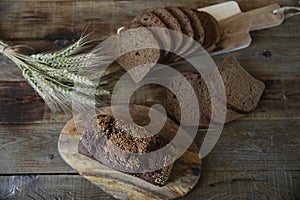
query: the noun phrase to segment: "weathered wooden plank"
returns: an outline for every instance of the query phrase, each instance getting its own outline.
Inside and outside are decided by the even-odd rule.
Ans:
[[[67,114],[59,113],[56,114],[51,112],[44,102],[35,91],[31,88],[27,82],[8,82],[4,84],[0,82],[0,123],[2,124],[24,122],[47,122],[45,121],[52,122],[64,122],[68,120],[71,116],[71,114]]]
[[[32,1],[0,1],[1,12],[0,16],[1,38],[7,39],[28,38],[51,38],[55,35],[60,35],[64,30],[68,36],[77,35],[83,32],[85,26],[89,25],[89,30],[93,30],[97,32],[102,39],[107,37],[115,33],[117,28],[125,24],[131,20],[137,15],[149,8],[164,6],[183,6],[196,8],[210,5],[224,1],[221,0],[205,1],[192,0],[170,1],[137,1],[84,1]],[[283,1],[285,0],[278,1],[274,0],[257,1],[249,3],[247,0],[240,0],[239,2],[242,9],[245,11],[273,3],[279,3],[282,5],[298,5],[296,0]],[[290,35],[299,36],[299,29],[294,27],[299,27],[296,20],[292,20],[284,27],[287,29],[276,29],[279,31],[267,31],[265,35],[282,36]]]
[[[298,52],[300,52],[300,42],[299,37],[293,37],[289,38],[285,37],[264,37],[256,36],[258,37],[253,37],[253,41],[251,46],[246,49],[234,52],[234,53],[245,69],[255,76],[275,77],[280,78],[286,76],[300,76],[299,64],[300,60],[300,56]],[[13,81],[24,80],[20,72],[17,68],[14,63],[5,58],[1,55],[0,58],[0,65],[1,69],[0,74],[0,81]],[[42,43],[38,42],[39,47],[35,46],[37,49],[41,49],[45,51],[53,49],[58,49],[62,46],[57,46],[53,43],[52,45],[46,42]],[[214,57],[215,62],[218,63],[227,55],[223,55]],[[28,41],[23,43],[27,46]],[[22,44],[22,42],[20,41],[17,43]],[[34,40],[32,43],[34,47]],[[67,44],[71,42],[66,42]],[[43,44],[46,46],[41,46]]]
[[[300,166],[300,140],[299,136],[300,124],[300,120],[268,120],[266,121],[237,121],[230,124],[226,125],[217,144],[211,153],[203,159],[204,167],[205,171],[223,171],[246,170],[248,171],[253,170],[299,170]],[[198,135],[197,141],[202,141],[203,134],[201,131]]]
[[[245,49],[231,53],[236,55],[239,61],[246,70],[250,73],[255,76],[277,77],[280,78],[286,76],[299,76],[300,74],[299,66],[300,58],[300,42],[299,37],[283,38],[285,37],[262,37],[258,36],[252,38],[252,42],[251,46]],[[224,59],[228,55],[223,55],[214,57],[217,63]]]
[[[43,101],[27,83],[20,81],[16,82],[0,82],[0,123],[36,122],[65,122],[69,119],[71,115],[61,114],[52,114]],[[277,119],[300,119],[300,107],[299,103],[300,95],[299,87],[300,81],[300,76],[298,77],[280,77],[276,78],[268,77],[259,77],[266,85],[266,89],[256,110],[242,118],[242,120],[254,120]],[[158,92],[154,92],[149,85],[148,89],[142,88],[137,91],[132,101],[138,104],[144,104],[149,105],[153,103],[159,103],[159,99],[163,96],[158,88],[154,89]],[[153,97],[153,93],[158,94]]]
[[[12,125],[4,125],[0,126],[0,153],[1,157],[0,162],[0,174],[25,173],[31,172],[32,173],[48,173],[52,172],[56,173],[71,172],[75,171],[66,165],[59,155],[57,148],[57,142],[60,131],[63,127],[64,123],[46,123],[44,124],[34,124]]]
[[[251,32],[251,35],[254,36],[266,36],[273,37],[271,36],[282,37],[299,37],[300,33],[300,30],[299,17],[295,16],[297,17],[290,18],[285,20],[284,23],[279,26],[268,29],[266,29],[258,31]]]
[[[300,120],[279,120],[253,121],[254,120],[246,121],[242,120],[226,125],[218,142],[211,153],[203,159],[203,170],[213,172],[219,171],[270,170],[300,170],[300,141],[299,137],[300,125]],[[4,125],[0,125],[0,158],[0,174],[29,173],[74,173],[75,171],[68,167],[60,157],[57,150],[57,138],[65,123],[54,123],[34,124],[26,123],[28,124]],[[203,136],[206,132],[200,131],[196,139],[196,143],[201,145]]]
[[[90,183],[82,177],[75,175],[64,176],[54,175],[53,176],[47,175],[36,175],[20,176],[16,175],[14,176],[4,176],[0,177],[0,199],[13,199],[17,200],[22,199],[35,199],[39,200],[56,199],[75,199],[82,200],[86,199],[97,200],[106,200],[113,199],[108,195],[95,186]]]
[[[22,81],[26,80],[23,78],[21,71],[18,68],[10,59],[6,57],[1,54],[0,57],[0,69],[1,67],[0,74],[0,80],[3,81]]]
[[[0,120],[1,123],[5,123],[14,121],[15,122],[27,120],[28,121],[35,121],[42,120],[45,110],[45,106],[43,102],[39,96],[32,90],[26,82],[21,82],[15,83],[11,82],[4,85],[0,86],[0,94],[1,98],[0,99],[1,105],[0,111],[1,115]]]
[[[298,189],[300,185],[300,171],[258,171],[216,172],[206,172],[204,171],[198,184],[191,193],[181,199],[185,200],[204,199],[289,199],[300,199],[300,194]],[[0,199],[77,199],[79,200],[84,199],[107,200],[112,198],[100,189],[90,183],[82,177],[75,175],[33,175],[29,176],[0,176]]]
[[[253,40],[253,47],[237,52],[239,59],[243,65],[248,71],[254,75],[276,76],[278,77],[289,76],[289,74],[299,75],[299,68],[300,54],[296,52],[300,52],[300,42],[299,37],[295,37],[287,38],[281,40],[281,38],[273,37],[267,39],[264,37],[254,37]],[[249,59],[248,55],[252,56],[249,58],[258,58],[256,59]],[[246,59],[244,59],[242,55],[244,55]],[[263,65],[264,69],[260,69]],[[269,72],[273,70],[273,73]]]
[[[199,184],[192,193],[190,193],[185,199],[212,199],[216,200],[221,199],[299,199],[299,190],[298,190],[300,182],[300,175],[299,171],[294,172],[286,171],[251,171],[229,172],[213,172],[213,173],[204,171],[200,180]]]

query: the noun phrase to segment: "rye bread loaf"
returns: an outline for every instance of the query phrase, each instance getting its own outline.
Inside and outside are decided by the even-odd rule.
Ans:
[[[205,36],[203,45],[202,46],[209,52],[213,51],[215,49],[216,45],[219,41],[221,36],[221,33],[219,25],[217,21],[213,16],[206,12],[202,11],[198,11],[194,9],[193,10],[196,15],[197,15],[201,22],[205,32]]]
[[[260,98],[265,88],[264,83],[256,79],[247,72],[240,64],[237,60],[235,56],[230,56],[226,58],[225,57],[224,61],[219,64],[218,68],[223,79],[226,91],[227,103],[230,108],[236,111],[244,113],[250,112],[256,108]]]
[[[85,132],[83,133],[78,146],[78,152],[98,161],[116,170],[123,171],[130,169],[137,169],[141,167],[140,160],[133,154],[126,154],[129,153],[146,153],[157,150],[166,145],[168,141],[157,135],[148,137],[147,138],[143,137],[147,134],[147,130],[142,127],[117,119],[115,119],[111,116],[105,115],[99,115],[93,117],[90,121]],[[173,163],[172,165],[167,165],[160,169],[154,171],[139,173],[128,173],[130,174],[155,185],[161,186],[165,185],[173,167]],[[150,166],[156,166],[163,158],[164,160],[166,155],[158,154],[157,157],[148,159],[147,161]],[[139,136],[133,135],[135,134],[139,134]]]
[[[166,8],[179,22],[181,26],[182,33],[186,35],[191,38],[194,38],[194,31],[190,20],[185,13],[181,11],[178,7],[166,7]],[[191,44],[190,42],[185,39],[183,39],[179,49],[178,48],[176,52],[179,54],[181,54],[185,52],[190,48]],[[175,57],[177,57],[176,54]],[[170,59],[172,59],[171,57]]]
[[[151,12],[148,12],[136,17],[134,20],[135,23],[138,23],[146,27],[150,27],[167,28],[167,27],[159,17],[155,14]],[[171,48],[172,43],[171,40],[170,34],[168,30],[165,30],[161,33],[163,34],[159,34],[153,33],[154,37],[156,38],[158,42],[160,47],[163,49],[165,49],[164,54],[166,56]]]
[[[121,49],[123,51],[118,53],[123,54],[116,60],[127,72],[137,66],[142,66],[139,70],[131,71],[130,75],[135,82],[138,82],[143,79],[143,78],[159,60],[161,56],[161,51],[158,49],[149,49],[147,48],[129,52],[127,53],[123,52],[125,50],[130,46],[134,48],[137,42],[145,42],[145,40],[151,42],[156,43],[158,47],[157,41],[151,32],[143,29],[143,33],[136,35],[130,35],[129,37],[125,38],[122,44],[116,44],[119,45],[114,48],[117,50]],[[144,28],[145,27],[138,23],[132,23],[124,28],[121,32],[123,32],[129,29]]]
[[[177,19],[166,9],[164,8],[155,8],[149,11],[152,12],[160,18],[162,22],[166,25],[167,28],[178,32],[181,32],[181,26]],[[171,47],[171,51],[178,49],[180,47],[182,39],[181,35],[177,35],[179,36],[175,38],[173,36],[175,35],[171,34],[171,40],[172,44]]]

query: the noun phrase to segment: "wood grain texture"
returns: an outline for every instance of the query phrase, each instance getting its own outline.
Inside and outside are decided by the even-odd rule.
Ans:
[[[242,120],[231,123],[225,126],[220,139],[210,154],[204,158],[203,167],[205,171],[211,171],[215,172],[220,171],[226,172],[244,170],[260,170],[264,171],[275,170],[299,170],[300,166],[299,158],[300,146],[299,134],[300,129],[299,120],[264,120],[260,121],[246,120]],[[0,139],[1,143],[0,154],[3,159],[0,160],[0,174],[29,173],[74,173],[75,171],[66,164],[58,154],[57,147],[58,136],[65,123],[46,123],[38,124],[34,123],[30,124],[6,125],[0,125]],[[196,144],[201,146],[205,132],[200,130],[196,139]]]
[[[281,7],[280,5],[276,3],[277,4],[270,4],[270,5],[255,9],[244,13],[247,18],[249,19],[250,23],[249,31],[256,31],[260,30],[274,27],[278,26],[282,24],[284,20],[284,14],[282,13],[278,13],[278,15],[275,15],[273,14],[274,10],[280,9]]]
[[[0,124],[24,122],[43,122],[41,123],[50,122],[65,122],[73,116],[60,113],[56,114],[52,113],[42,100],[26,82],[0,82]],[[292,77],[267,77],[263,76],[258,78],[266,84],[266,89],[256,110],[243,117],[241,120],[255,120],[278,119],[300,119],[300,109],[299,105],[300,93],[299,87],[300,81],[300,76]],[[155,86],[148,85],[137,90],[131,100],[137,104],[144,105],[151,105],[155,103],[161,103],[164,96],[164,92],[163,88],[156,88],[154,93],[153,87]]]
[[[207,199],[217,200],[224,199],[300,199],[300,194],[298,189],[300,186],[300,173],[296,171],[251,171],[221,172],[206,172],[204,171],[201,176],[200,182],[191,193],[180,199],[184,200]],[[114,199],[94,185],[90,183],[82,177],[78,175],[34,175],[28,176],[16,175],[14,176],[0,176],[0,199],[8,199],[12,200],[27,199],[36,199],[40,200],[57,199],[62,199],[69,200],[74,199],[83,200],[87,199],[92,200],[110,200]]]
[[[0,177],[0,199],[18,200],[23,199],[48,200],[64,199],[69,200],[73,199],[80,200],[90,199],[93,200],[109,200],[114,199],[102,191],[97,187],[93,185],[83,178],[78,175],[16,175],[14,176],[4,176]]]
[[[257,36],[252,38],[252,42],[251,46],[245,49],[232,53],[237,56],[237,58],[244,68],[253,75],[256,76],[276,77],[280,78],[286,76],[300,76],[299,65],[300,60],[300,56],[298,52],[300,52],[300,42],[299,37],[273,37]],[[0,66],[2,70],[0,72],[0,82],[5,81],[22,81],[24,80],[20,72],[14,64],[1,56],[0,57]],[[220,62],[224,59],[226,55],[221,55],[219,56],[215,56],[213,57],[216,63]],[[42,48],[44,49],[49,48],[49,44],[45,43],[47,45]]]
[[[210,199],[214,200],[227,199],[299,199],[299,189],[292,189],[295,187],[299,187],[299,172],[285,171],[263,171],[238,171],[236,172],[212,172],[204,172],[199,184],[195,189],[186,199]]]
[[[209,155],[203,159],[203,168],[207,171],[218,171],[243,170],[247,171],[256,170],[266,171],[271,170],[299,170],[300,166],[299,158],[300,156],[299,134],[300,124],[299,120],[267,120],[265,121],[237,121],[227,125],[223,130],[221,137],[217,144]],[[198,135],[197,141],[202,141],[203,134],[201,131]]]
[[[65,122],[71,118],[72,114],[56,113],[52,113],[40,97],[31,87],[27,82],[0,82],[0,124],[16,123],[35,122]]]
[[[20,174],[33,173],[74,173],[75,171],[66,165],[59,155],[57,148],[57,142],[60,131],[66,123],[57,123],[49,124],[43,123],[45,124],[34,124],[4,125],[0,126],[0,154],[2,159],[0,159],[0,174],[14,174],[22,173]]]
[[[255,31],[265,29],[278,26],[284,21],[284,13],[279,13],[276,15],[273,14],[273,11],[280,8],[280,4],[273,4],[259,8],[246,12],[242,12],[228,17],[219,21],[220,28],[221,32],[221,38],[216,48],[212,54],[217,55],[227,53],[246,48],[251,45],[252,40],[249,31]],[[220,13],[219,9],[218,11],[211,10],[211,15],[215,16],[214,11]],[[227,11],[226,15],[229,13]],[[226,8],[226,5],[223,7]]]
[[[253,75],[265,81],[267,88],[257,109],[242,119],[226,126],[216,147],[204,160],[204,169],[199,183],[193,191],[183,199],[193,200],[200,199],[300,199],[299,135],[300,91],[299,93],[300,31],[299,17],[295,17],[285,21],[282,25],[269,29],[252,32],[252,45],[248,48],[234,53],[245,68]],[[7,59],[0,56],[0,185],[0,199],[114,199],[81,177],[60,158],[57,151],[57,141],[59,133],[69,118],[51,114],[42,101],[24,81],[19,70]],[[143,1],[139,0],[125,1],[120,0],[112,1],[49,0],[6,0],[0,2],[0,38],[6,40],[12,45],[23,44],[33,47],[36,52],[60,49],[76,40],[89,23],[89,31],[95,30],[100,39],[104,39],[114,33],[118,27],[128,22],[145,9],[160,6],[183,6],[197,8],[223,2],[225,0],[191,0]],[[237,0],[243,12],[274,3],[278,3],[282,6],[298,6],[298,0]],[[204,132],[200,131],[196,142],[201,143]],[[220,62],[226,55],[213,57]]]
[[[77,1],[1,1],[0,5],[1,11],[1,17],[0,24],[1,30],[0,37],[7,40],[14,40],[20,38],[32,38],[36,39],[41,38],[52,40],[56,37],[63,37],[68,38],[80,35],[84,29],[88,24],[90,30],[95,30],[102,39],[116,33],[117,28],[127,23],[144,10],[155,7],[166,6],[182,6],[194,8],[206,6],[221,2],[220,0],[206,1],[188,0],[190,1],[160,1],[156,0],[154,1],[84,1],[86,2]],[[283,1],[285,0],[278,1],[272,0],[249,2],[245,0],[238,1],[243,11],[247,11],[256,8],[273,3],[278,3],[282,5],[296,5],[297,1],[293,0]],[[76,12],[76,17],[73,16]]]

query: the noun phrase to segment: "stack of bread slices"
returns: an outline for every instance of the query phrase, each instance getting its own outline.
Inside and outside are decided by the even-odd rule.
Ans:
[[[124,27],[121,31],[121,33],[126,30],[144,27],[154,27],[172,30],[172,34],[167,31],[163,34],[158,34],[150,30],[146,37],[152,36],[162,50],[144,49],[125,54],[117,59],[118,63],[125,69],[128,70],[136,66],[151,63],[155,63],[160,62],[165,63],[169,63],[177,61],[181,59],[181,55],[187,55],[196,50],[194,43],[186,39],[189,37],[201,45],[206,51],[211,52],[216,48],[216,46],[220,39],[221,32],[217,20],[211,15],[203,11],[199,11],[195,9],[179,7],[167,7],[163,8],[156,8],[149,10],[134,18],[132,22]],[[174,31],[182,34],[173,35]],[[136,41],[129,41],[128,42],[133,43]]]
[[[185,38],[191,38],[203,47],[208,53],[214,51],[220,41],[222,31],[217,21],[213,16],[206,12],[190,8],[176,7],[166,7],[162,8],[154,8],[143,13],[133,19],[131,23],[124,27],[121,32],[135,28],[148,27],[153,27],[164,28],[171,31],[159,32],[159,34],[151,29],[142,29],[147,32],[140,38],[137,37],[128,42],[132,45],[140,39],[148,38],[152,37],[161,49],[142,49],[132,52],[123,55],[117,59],[118,63],[127,71],[137,66],[141,66],[141,70],[137,71],[138,74],[131,74],[132,79],[137,82],[143,78],[151,69],[150,63],[170,63],[183,59],[182,56],[187,56],[200,49]],[[240,64],[235,57],[229,56],[223,62],[219,64],[218,69],[221,75],[225,88],[227,102],[224,106],[226,114],[226,118],[225,123],[231,122],[249,112],[255,109],[264,90],[265,84],[251,76]],[[201,75],[190,72],[186,72],[182,74],[191,84],[195,90],[198,98],[201,115],[199,126],[206,128],[209,126],[211,119],[214,119],[209,91]],[[165,101],[168,113],[176,121],[180,122],[180,108],[176,96],[169,92]],[[174,77],[170,84],[178,88],[183,84],[179,81],[180,77]],[[172,35],[173,31],[183,34]],[[190,126],[195,124],[186,124]]]
[[[202,76],[200,74],[191,72],[184,72],[183,75],[189,82],[193,88],[198,100],[198,102],[200,113],[199,123],[193,124],[189,121],[184,122],[183,125],[194,126],[198,126],[202,128],[207,128],[211,125],[216,125],[222,123],[229,123],[256,109],[257,106],[265,88],[265,84],[252,76],[244,69],[238,61],[235,56],[228,56],[219,64],[217,69],[221,76],[225,91],[226,97],[226,103],[219,104],[222,106],[215,107],[217,112],[212,112],[212,108],[217,105],[212,105],[210,92],[208,89],[207,84],[211,84],[211,88],[220,88],[218,85],[218,81],[214,81],[215,77],[211,77],[210,83],[206,83]],[[181,123],[181,108],[176,95],[170,91],[168,91],[166,96],[165,105],[167,111],[170,117],[176,121]],[[170,84],[179,91],[180,89],[187,90],[180,80],[180,76],[176,76],[171,80]],[[226,113],[224,122],[212,119],[218,119],[218,114],[221,115],[221,109]],[[192,109],[190,102],[180,102],[184,105],[188,107],[186,108]],[[222,103],[221,98],[218,101]]]

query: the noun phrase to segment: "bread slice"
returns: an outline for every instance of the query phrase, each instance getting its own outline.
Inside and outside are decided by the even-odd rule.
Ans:
[[[212,117],[211,98],[206,84],[200,74],[198,74],[191,72],[185,72],[181,74],[187,79],[194,89],[195,93],[197,96],[199,106],[200,114],[199,124],[198,124],[200,128],[208,128],[211,119],[216,119],[211,122],[213,126],[221,122],[217,120],[217,116]],[[172,118],[176,121],[188,126],[196,126],[196,124],[193,124],[189,121],[185,122],[180,120],[181,115],[179,103],[176,96],[168,90],[166,97],[166,105],[167,111],[171,118]],[[226,112],[225,123],[228,123],[242,117],[243,115],[232,110],[225,105],[218,109],[225,109],[224,112]],[[186,90],[182,84],[179,80],[179,76],[173,78],[170,84],[171,85],[176,88]],[[182,102],[182,105],[186,105],[189,110],[186,112],[190,112],[190,110],[193,109],[190,102]]]
[[[151,12],[148,12],[136,17],[134,20],[135,23],[138,23],[146,27],[152,27],[167,28],[165,24],[163,22],[158,16]],[[153,33],[153,34],[159,43],[159,46],[166,50],[164,54],[165,56],[167,55],[172,44],[170,35],[169,31],[166,30],[162,33],[164,34],[159,34]]]
[[[180,76],[175,76],[170,83],[170,86],[174,88],[176,95],[173,93],[169,90],[167,90],[166,97],[165,105],[168,115],[175,121],[179,123],[181,123],[187,126],[196,126],[197,124],[192,123],[190,119],[187,119],[187,121],[181,121],[181,110],[180,105],[178,100],[179,96],[175,96],[180,94],[177,92],[182,89],[183,93],[189,91],[185,87],[180,80]],[[208,114],[206,110],[201,102],[199,102],[200,117],[198,126],[201,128],[208,128],[209,123],[210,119],[208,118]],[[185,72],[182,74],[191,85],[194,89],[198,99],[199,101],[199,95],[194,86],[198,78],[198,75],[189,72]],[[189,109],[185,111],[188,113],[192,113],[193,107],[191,107],[191,102],[187,101],[185,102],[181,102],[182,106]],[[182,94],[184,96],[188,94]],[[193,117],[195,116],[190,116]]]
[[[190,19],[178,8],[176,7],[166,7],[166,8],[179,22],[182,28],[182,33],[192,38],[194,38],[194,31],[192,27]],[[192,44],[185,40],[183,40],[183,42],[180,47],[181,48],[177,50],[178,55],[183,53],[187,51],[186,50],[190,48],[191,45]]]
[[[192,27],[194,31],[194,40],[200,44],[201,45],[203,44],[205,36],[205,32],[203,28],[202,24],[200,20],[193,10],[189,8],[180,7],[180,8],[186,15],[190,20],[191,22]],[[198,48],[199,50],[198,45],[191,45],[189,49],[185,52],[184,53],[183,52],[184,56],[188,56],[192,53],[196,51]],[[178,56],[179,57],[173,57],[173,60],[170,62],[174,62],[182,60],[182,57]]]
[[[216,45],[219,41],[221,36],[221,33],[219,25],[217,21],[213,16],[206,12],[202,11],[198,11],[194,9],[193,10],[196,15],[197,13],[197,15],[200,20],[205,31],[205,35],[204,42],[202,46],[209,52],[213,51],[216,47]]]
[[[144,49],[133,51],[126,53],[123,51],[130,47],[128,46],[134,47],[139,42],[143,42],[147,41],[155,43],[158,45],[156,39],[150,31],[143,29],[144,33],[136,35],[131,35],[127,38],[124,39],[124,43],[122,40],[122,44],[118,44],[113,48],[123,52],[118,52],[123,56],[121,56],[115,60],[127,71],[132,69],[137,66],[142,66],[139,70],[131,71],[130,75],[135,82],[141,81],[144,77],[159,60],[161,56],[161,52],[160,49]],[[123,32],[129,29],[144,28],[141,24],[137,23],[132,23],[124,28],[121,32]]]
[[[166,145],[169,142],[158,135],[147,137],[147,130],[134,124],[129,123],[119,119],[115,119],[111,116],[105,115],[99,115],[93,117],[90,121],[85,132],[83,134],[78,145],[78,152],[100,162],[116,170],[122,171],[138,169],[141,170],[143,163],[135,156],[138,154],[151,152],[159,149]],[[154,185],[162,186],[165,185],[170,175],[173,165],[171,164],[165,166],[161,169],[153,171],[147,171],[140,173],[128,173]],[[147,161],[149,165],[154,166],[166,159],[164,153],[158,154],[156,158],[152,158]]]
[[[200,20],[193,10],[189,8],[180,7],[180,8],[189,19],[191,23],[194,33],[194,40],[198,42],[201,46],[203,44],[205,36],[205,32],[201,22]]]
[[[251,111],[255,109],[263,92],[265,88],[264,83],[256,79],[249,74],[240,64],[234,56],[230,56],[226,58],[225,57],[224,61],[219,64],[218,68],[223,79],[226,90],[227,102],[228,106],[232,109],[239,112],[246,113]]]
[[[151,11],[152,12],[160,18],[162,22],[166,25],[167,28],[178,32],[181,32],[181,26],[177,19],[166,9],[164,8],[156,8],[149,11]],[[174,38],[171,37],[172,44],[171,46],[171,50],[176,50],[180,48],[181,42],[183,38],[179,36],[180,37]],[[173,37],[173,34],[172,35]]]

